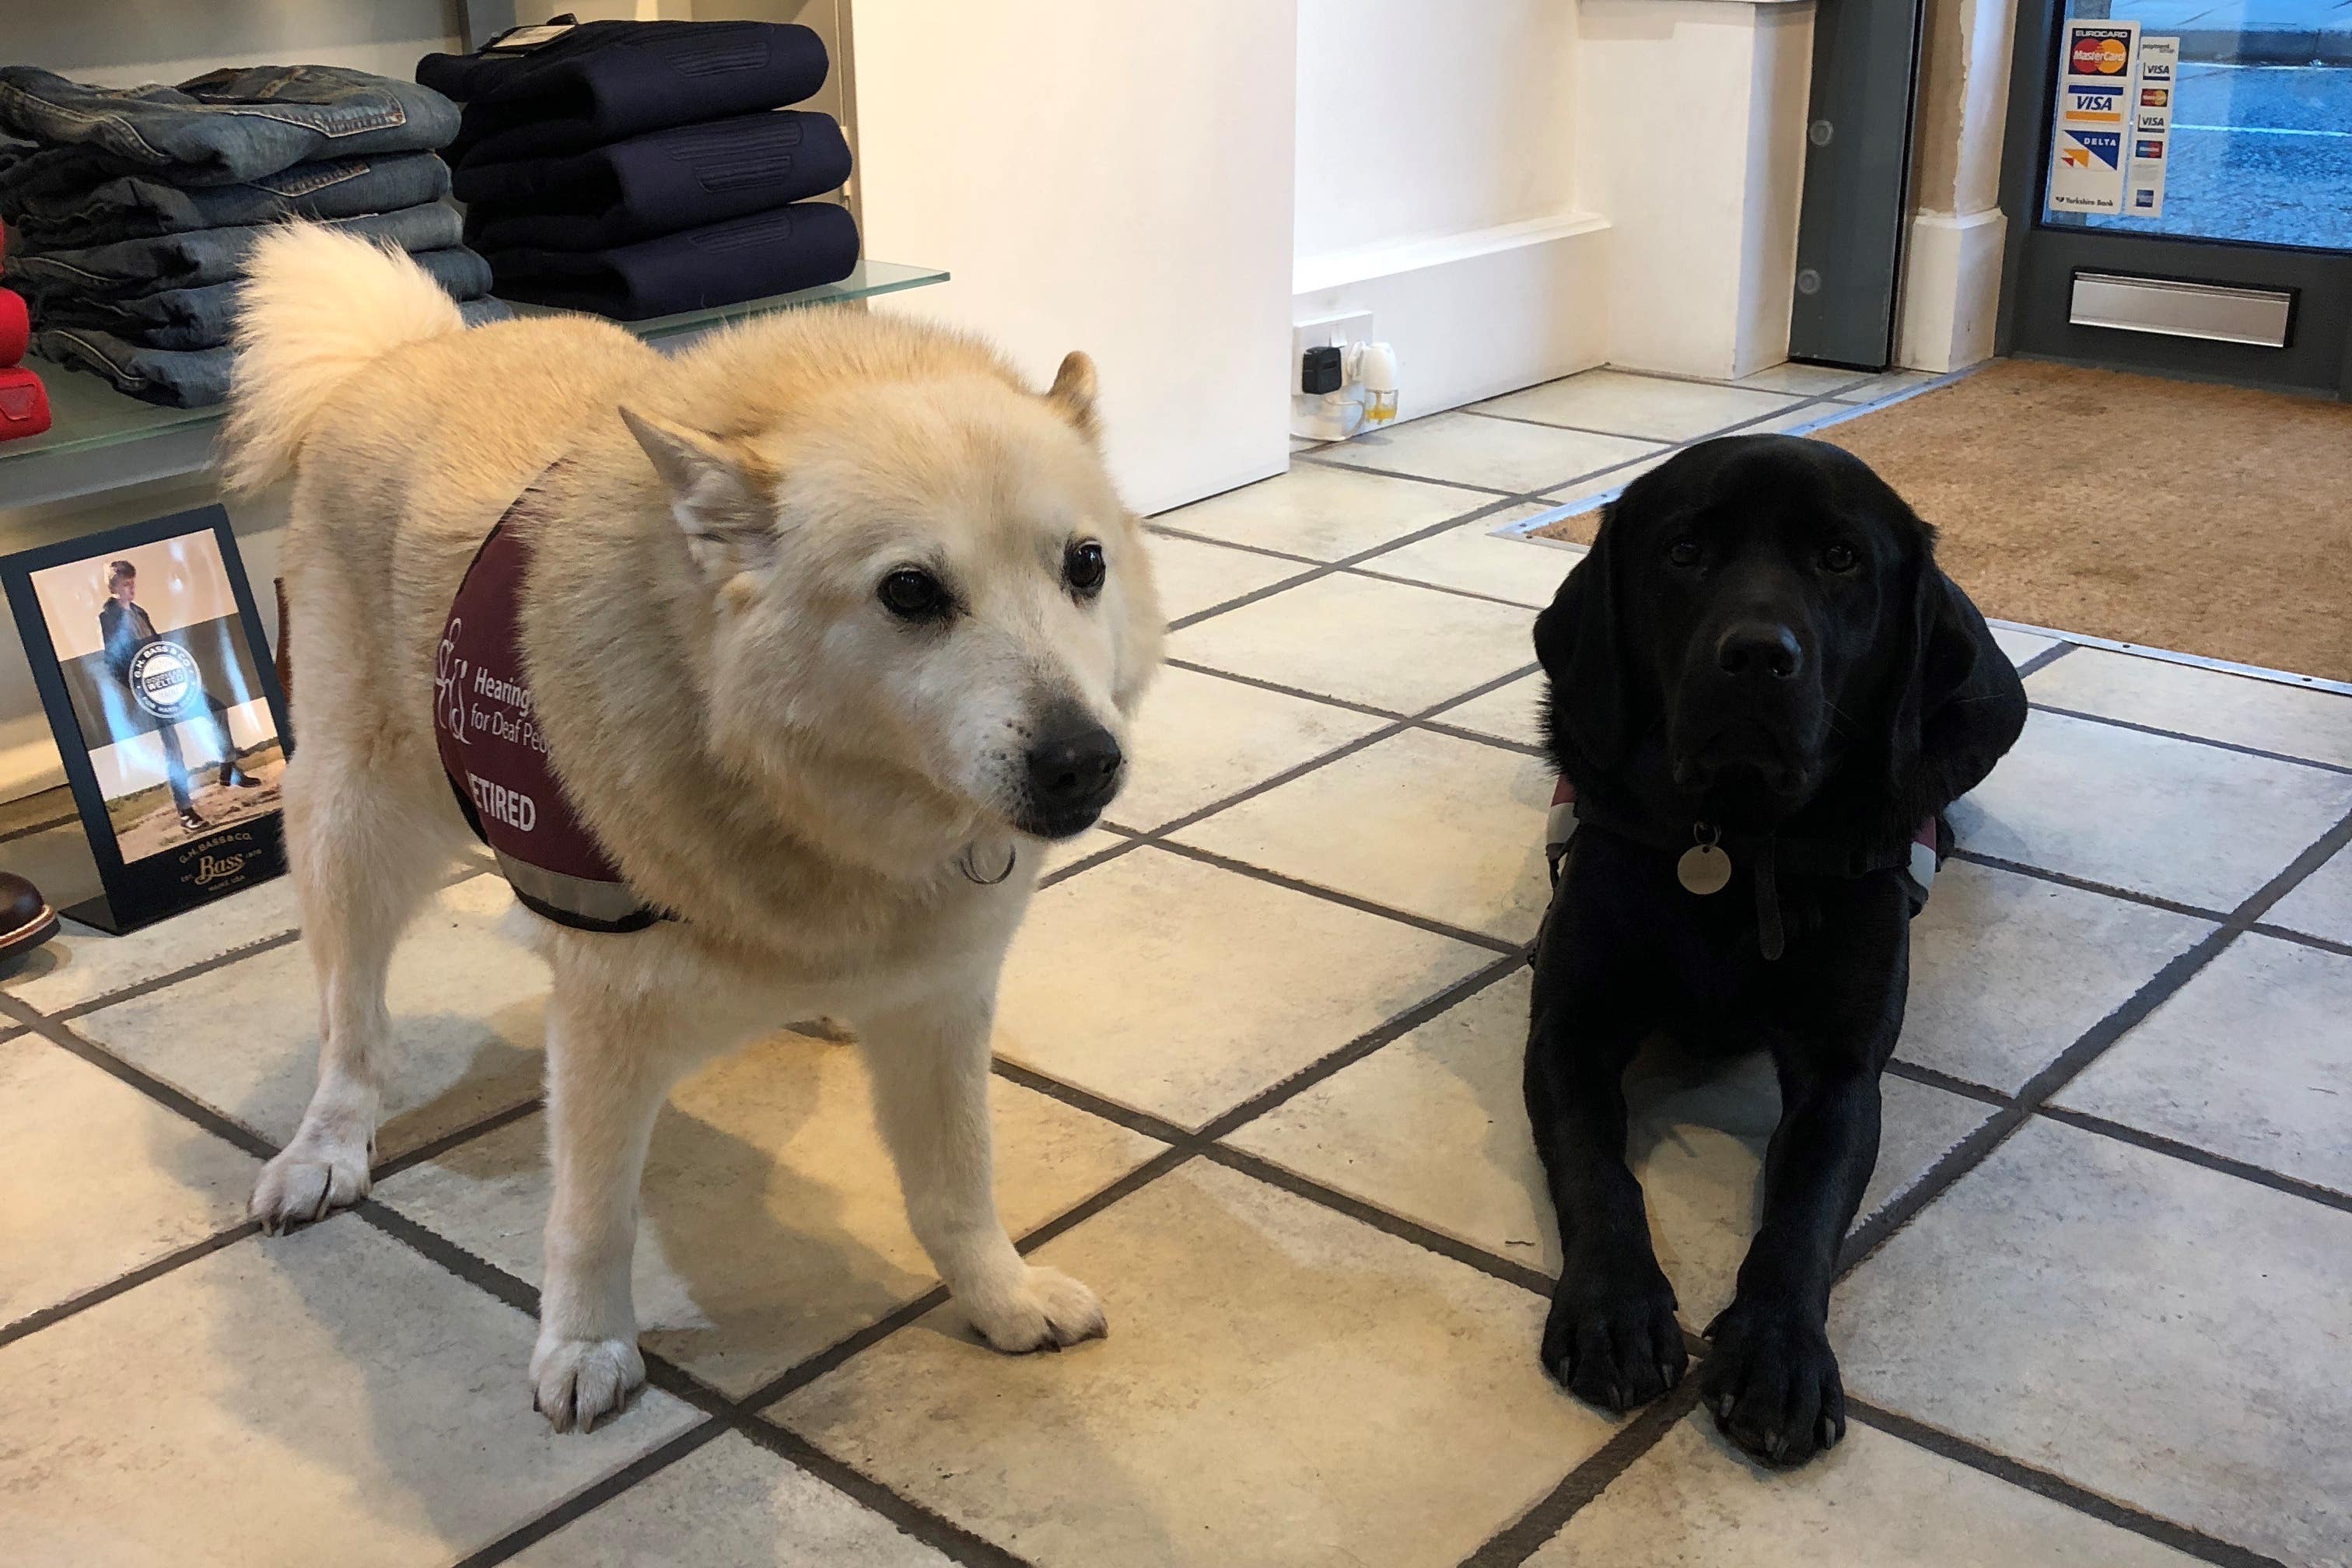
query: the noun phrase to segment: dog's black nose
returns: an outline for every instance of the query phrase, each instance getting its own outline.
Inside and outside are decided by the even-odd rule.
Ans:
[[[1048,811],[1076,810],[1102,803],[1113,788],[1123,763],[1123,754],[1115,738],[1099,724],[1085,723],[1045,734],[1026,753],[1030,794],[1036,804]]]
[[[1717,663],[1722,671],[1736,678],[1754,677],[1784,679],[1793,678],[1802,668],[1803,654],[1795,634],[1787,626],[1764,622],[1741,622],[1726,628],[1717,645]]]

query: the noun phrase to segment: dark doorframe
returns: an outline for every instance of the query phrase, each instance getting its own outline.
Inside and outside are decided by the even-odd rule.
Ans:
[[[1892,363],[1904,239],[1909,216],[1912,130],[1924,0],[1822,0],[1815,15],[1806,163],[1803,178],[1789,356],[1877,370]]]

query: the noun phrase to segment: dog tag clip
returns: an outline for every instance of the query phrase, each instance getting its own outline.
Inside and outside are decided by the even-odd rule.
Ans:
[[[1693,829],[1696,842],[1677,859],[1676,871],[1678,883],[1688,892],[1705,897],[1721,891],[1729,882],[1733,872],[1729,857],[1718,847],[1719,830],[1700,824]]]

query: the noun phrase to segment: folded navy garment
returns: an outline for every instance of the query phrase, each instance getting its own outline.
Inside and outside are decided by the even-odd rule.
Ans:
[[[189,288],[226,281],[239,275],[253,244],[277,226],[262,224],[159,236],[78,249],[9,254],[0,274],[36,302],[58,295],[109,297],[148,292],[159,288]],[[324,226],[414,252],[459,245],[463,222],[454,208],[436,201],[395,211],[333,220]]]
[[[584,250],[613,247],[766,210],[835,190],[849,177],[850,149],[833,118],[819,112],[766,111],[651,132],[573,155],[490,163],[468,160],[455,177],[456,195],[467,205],[467,239],[485,249],[530,247]]]
[[[604,250],[583,252],[526,247],[488,253],[497,292],[505,298],[634,321],[730,304],[837,281],[856,268],[860,246],[856,227],[845,207],[813,201]]]
[[[568,26],[550,37],[548,27],[520,28],[471,55],[426,54],[417,65],[417,81],[465,104],[463,122],[449,154],[453,163],[474,157],[487,163],[574,152],[651,131],[799,102],[822,88],[829,65],[823,40],[813,30],[797,25],[744,22],[596,21]]]
[[[192,230],[257,224],[291,217],[326,219],[389,211],[436,201],[451,188],[448,166],[435,153],[423,151],[303,163],[242,184],[179,186],[149,173],[118,174],[110,160],[86,148],[68,147],[0,149],[0,208],[28,247],[79,247]]]
[[[35,352],[52,363],[103,375],[121,393],[146,402],[181,407],[208,406],[226,401],[236,352],[227,346],[188,351],[148,347],[96,329],[68,327],[44,330],[35,335]],[[513,312],[498,299],[479,299],[460,303],[458,308],[468,326],[509,319]]]
[[[173,87],[151,84],[123,89],[89,86],[29,66],[0,66],[0,132],[43,145],[79,145],[114,162],[120,172],[146,171],[184,185],[247,183],[307,161],[366,153],[435,150],[448,143],[459,128],[459,111],[448,100],[427,87],[342,68],[306,65],[232,68],[208,72]]]
[[[45,302],[40,312],[43,327],[92,327],[145,348],[189,350],[217,347],[228,342],[244,280],[236,280],[111,299],[61,294]],[[480,255],[461,246],[414,253],[412,258],[454,298],[461,301],[486,297],[492,284],[489,266]]]

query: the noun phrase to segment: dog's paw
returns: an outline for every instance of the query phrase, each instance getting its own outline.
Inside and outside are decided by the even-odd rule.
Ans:
[[[1661,1275],[1641,1287],[1598,1290],[1582,1285],[1571,1272],[1556,1289],[1544,1333],[1540,1358],[1546,1369],[1563,1386],[1588,1402],[1614,1412],[1623,1412],[1661,1395],[1679,1383],[1688,1362],[1671,1288]]]
[[[1703,1368],[1702,1395],[1724,1436],[1757,1460],[1771,1466],[1796,1466],[1835,1446],[1844,1436],[1846,1425],[1842,1380],[1823,1324],[1802,1308],[1748,1306],[1735,1300],[1706,1330],[1712,1346]]]
[[[1107,1321],[1100,1302],[1087,1287],[1053,1268],[1025,1268],[1009,1289],[981,1293],[961,1303],[975,1329],[992,1348],[1011,1354],[1062,1347],[1106,1334]]]
[[[535,1349],[530,1370],[533,1385],[533,1408],[547,1418],[556,1432],[591,1431],[598,1418],[621,1409],[630,1392],[646,1380],[642,1355],[633,1340],[572,1340],[541,1338]]]
[[[248,1204],[248,1215],[270,1233],[324,1218],[331,1211],[355,1204],[368,1194],[371,1185],[368,1152],[363,1140],[356,1144],[300,1137],[265,1165]]]

